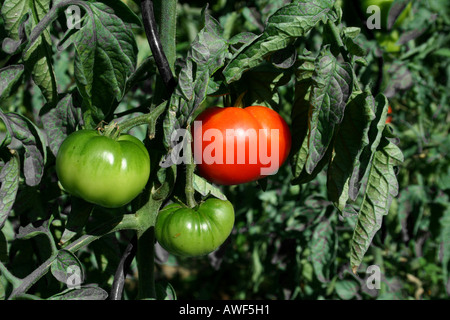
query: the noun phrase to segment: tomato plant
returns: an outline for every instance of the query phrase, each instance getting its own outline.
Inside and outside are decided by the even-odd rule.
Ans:
[[[123,134],[116,139],[101,135],[97,130],[79,130],[68,136],[60,146],[56,159],[56,171],[61,184],[66,191],[87,201],[109,208],[115,208],[125,205],[135,198],[144,188],[150,175],[150,160],[148,152],[141,141],[131,135]]]
[[[289,127],[282,117],[272,109],[262,106],[251,106],[246,108],[232,107],[221,108],[213,107],[207,109],[198,116],[195,121],[202,122],[197,127],[194,122],[193,134],[194,156],[197,160],[198,173],[211,182],[223,185],[232,185],[250,182],[275,173],[288,157],[291,146],[291,136]]]
[[[175,203],[168,205],[159,212],[155,226],[155,235],[157,240],[167,251],[176,255],[191,257],[206,255],[216,250],[227,238],[230,234],[233,228],[235,219],[233,206],[229,201],[211,198],[192,208],[187,207],[181,204]]]
[[[287,300],[304,299],[432,299],[448,297],[450,192],[448,100],[450,11],[445,1],[378,2],[389,23],[372,30],[363,7],[370,2],[322,0],[234,0],[210,2],[177,0],[106,1],[100,0],[0,0],[0,299],[142,299],[151,304],[153,299],[224,299]],[[367,280],[369,270],[377,270],[381,284],[372,290]],[[392,21],[404,7],[408,19]],[[166,316],[178,308],[168,308]]]

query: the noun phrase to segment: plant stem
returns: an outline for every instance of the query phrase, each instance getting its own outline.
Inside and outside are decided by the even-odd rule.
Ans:
[[[195,195],[195,190],[193,186],[194,173],[195,169],[195,163],[193,159],[191,147],[191,142],[192,138],[190,134],[190,129],[188,125],[187,132],[188,137],[183,138],[187,139],[187,143],[184,149],[185,150],[188,161],[186,165],[186,180],[185,191],[186,199],[188,207],[192,208],[196,206]]]
[[[13,288],[20,286],[23,280],[16,277],[8,270],[4,264],[0,261],[0,274],[1,274],[12,284]]]
[[[160,40],[171,71],[174,72],[174,68],[176,57],[176,31],[177,9],[177,1],[171,0],[164,0],[160,1],[155,1],[155,17],[156,23],[160,26],[159,35]]]
[[[141,0],[141,6],[142,16],[146,35],[158,69],[169,96],[177,84],[172,74],[173,64],[175,60],[175,41],[176,19],[176,0],[158,0],[158,6],[164,14],[164,16],[159,22],[159,34],[154,14],[153,3],[151,0]],[[165,42],[160,41],[161,36],[162,36]],[[167,32],[167,35],[163,35],[163,32]],[[168,55],[170,58],[170,63],[167,57]],[[159,91],[157,86],[156,92]]]
[[[131,264],[135,257],[137,249],[137,235],[135,235],[129,243],[126,248],[122,256],[116,271],[110,294],[110,300],[121,300],[122,298],[124,285],[126,274]]]
[[[153,226],[144,231],[138,231],[137,238],[138,236],[137,257],[136,255],[139,274],[138,299],[155,299],[156,297],[155,281],[154,272],[155,248],[154,243],[155,241],[154,228]]]
[[[48,272],[48,270],[53,262],[57,256],[57,253],[54,253],[41,265],[30,274],[26,278],[22,279],[20,285],[14,288],[9,298],[7,299],[13,299],[20,296],[26,292],[30,288],[44,275]]]
[[[105,235],[117,231],[128,229],[140,229],[139,221],[135,214],[128,214],[112,220],[102,225],[98,228],[94,230],[89,234],[87,234],[66,247],[65,250],[70,250],[72,253],[76,251]],[[7,277],[8,281],[12,282],[14,288],[8,299],[13,299],[24,294],[28,289],[47,273],[53,262],[57,256],[59,251],[54,253],[41,265],[25,278],[21,279],[15,278],[0,262],[0,271]]]
[[[148,200],[145,205],[138,210],[136,214],[139,221],[140,228],[137,232],[137,252],[136,256],[139,275],[138,299],[156,298],[154,271],[154,241],[155,243],[154,228],[158,212],[163,202],[164,198],[155,197],[155,189],[151,186]]]
[[[149,126],[149,137],[152,139],[155,133],[155,128],[156,122],[159,116],[164,112],[166,107],[166,103],[162,103],[154,108],[147,114],[141,115],[124,121],[119,124],[117,129],[114,134],[114,137],[118,137],[122,132],[127,132],[134,127],[141,125],[148,124]]]
[[[140,223],[138,217],[134,214],[127,214],[113,219],[106,223],[102,225],[98,228],[81,237],[69,245],[64,249],[74,252],[86,246],[92,242],[98,239],[107,234],[118,231],[131,229],[132,230],[138,230],[140,227]]]

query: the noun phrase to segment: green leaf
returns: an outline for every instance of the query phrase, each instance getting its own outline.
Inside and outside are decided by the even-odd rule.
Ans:
[[[336,292],[341,299],[345,300],[349,300],[355,297],[357,294],[359,290],[359,285],[355,281],[349,280],[343,280],[341,281],[337,281],[335,285]]]
[[[309,130],[308,126],[309,122],[309,113],[310,109],[309,96],[312,83],[312,77],[314,70],[314,63],[305,60],[296,70],[295,95],[291,113],[291,119],[292,123],[291,127],[293,139],[292,142],[292,157],[291,166],[293,174],[293,179],[292,183],[296,184],[300,182],[298,178],[302,172],[308,156],[308,138]]]
[[[40,183],[44,169],[44,164],[46,160],[46,140],[41,131],[34,123],[20,114],[12,113],[4,114],[0,109],[0,117],[5,124],[9,134],[21,142],[25,149],[25,157],[23,167],[26,185],[35,186]]]
[[[30,2],[26,0],[7,0],[2,3],[1,14],[4,20],[4,27],[8,32],[10,37],[15,40],[19,40],[19,32],[20,24],[22,17],[26,15],[29,12],[30,8],[29,6]]]
[[[23,56],[26,67],[31,70],[31,75],[33,80],[38,86],[49,103],[55,103],[57,92],[55,77],[53,73],[52,66],[51,40],[49,32],[45,29],[41,31],[41,35],[26,51]],[[30,1],[24,0],[8,0],[2,7],[2,14],[5,20],[5,26],[12,40],[18,41],[17,47],[25,38],[27,32],[23,30],[22,23],[26,23],[26,29],[32,30],[49,10],[51,0],[34,0]],[[28,14],[31,17],[25,22],[23,21]],[[9,49],[9,51],[15,51],[15,49]]]
[[[450,254],[450,205],[447,205],[447,209],[445,211],[443,216],[439,219],[440,225],[440,233],[439,237],[440,241],[440,254],[442,266],[444,285],[447,285],[446,280],[447,282],[449,278]]]
[[[366,110],[370,113],[369,109],[372,109],[375,114],[375,119],[372,120],[368,133],[368,143],[364,142],[365,146],[362,151],[359,157],[359,160],[356,164],[349,182],[349,188],[348,192],[350,199],[355,201],[362,187],[362,181],[370,168],[372,159],[380,143],[385,127],[388,109],[388,101],[384,95],[380,94],[374,99],[372,95],[367,95],[364,104]],[[366,115],[370,115],[367,112]]]
[[[311,241],[309,244],[311,251],[311,258],[313,267],[316,275],[319,281],[324,282],[329,282],[330,267],[334,260],[336,252],[336,235],[332,223],[332,219],[330,218],[319,223],[314,229]]]
[[[175,300],[177,299],[176,292],[170,283],[166,282],[157,282],[155,286],[156,287],[156,291],[157,299],[160,300]]]
[[[48,30],[44,30],[38,40],[25,52],[24,57],[26,65],[32,69],[32,76],[33,80],[40,89],[48,102],[53,105],[56,104],[57,94],[57,90],[55,77],[52,65],[53,61],[52,56],[52,41]],[[32,16],[32,27],[34,28],[44,16],[48,13],[51,1],[49,0],[33,0],[33,8],[31,8]]]
[[[223,32],[222,28],[218,22],[212,17],[203,11],[204,26],[193,41],[184,61],[181,61],[181,69],[178,76],[178,84],[170,101],[168,113],[164,120],[165,145],[168,149],[173,143],[171,139],[172,132],[176,129],[183,128],[193,115],[195,111],[205,99],[209,86],[209,82],[212,75],[220,68],[224,65],[225,58],[228,54],[228,42],[222,37]]]
[[[108,293],[104,290],[96,286],[88,285],[79,287],[74,289],[72,288],[67,289],[62,292],[55,295],[49,298],[49,300],[104,300],[108,297]]]
[[[19,81],[24,71],[24,65],[11,65],[4,68],[0,69],[0,101],[1,101],[7,98],[15,84]]]
[[[126,25],[132,28],[143,28],[143,25],[141,20],[128,6],[125,2],[121,1],[102,0],[98,0],[95,2],[100,2],[113,9],[114,10],[114,14],[118,16]]]
[[[84,25],[76,32],[71,34],[67,39],[68,43],[72,43],[75,47],[76,52],[75,59],[75,74],[77,85],[87,109],[91,112],[94,122],[98,122],[104,119],[111,111],[114,100],[120,101],[123,96],[127,77],[134,71],[137,61],[137,46],[131,27],[119,18],[111,8],[102,3],[92,3],[86,2],[83,6],[87,12],[84,18]]]
[[[350,262],[353,272],[356,272],[363,259],[364,255],[371,243],[374,236],[381,226],[383,216],[388,213],[392,200],[398,193],[398,182],[393,168],[404,160],[400,149],[396,145],[385,138],[379,146],[374,156],[368,177],[367,185],[362,203],[360,209],[357,224],[354,230],[351,247]]]
[[[227,198],[219,188],[211,184],[206,180],[198,175],[194,174],[193,185],[195,190],[205,197],[209,195],[210,194],[215,197],[223,200],[227,200]]]
[[[66,225],[60,240],[60,244],[63,245],[75,236],[79,232],[81,231],[86,224],[93,210],[93,204],[87,202],[80,198],[74,197],[73,196],[71,204],[71,211],[68,216]]]
[[[276,110],[279,108],[280,99],[277,88],[286,84],[291,79],[292,73],[291,69],[284,69],[276,68],[272,63],[266,62],[262,62],[261,64],[245,73],[241,79],[233,84],[233,85],[238,88],[239,92],[246,92],[243,101],[245,106],[254,105],[261,105],[269,107]]]
[[[84,282],[85,278],[84,271],[80,262],[76,256],[71,252],[64,249],[60,249],[56,258],[51,265],[51,272],[54,277],[59,281],[63,282],[69,286],[78,286]]]
[[[40,221],[33,222],[29,224],[24,227],[20,226],[18,231],[16,237],[23,240],[29,239],[41,234],[48,234],[49,232],[49,221],[47,220],[38,220]]]
[[[224,70],[223,73],[228,83],[239,80],[244,72],[260,64],[268,55],[285,48],[292,44],[298,38],[304,36],[320,22],[326,22],[329,18],[334,22],[337,18],[332,9],[335,1],[330,0],[320,0],[308,1],[304,0],[289,4],[276,11],[268,20],[263,34],[242,49],[231,61]]]
[[[73,132],[83,125],[83,117],[81,108],[78,107],[77,94],[73,93],[74,94],[66,94],[57,104],[55,108],[48,104],[42,108],[40,113],[42,121],[49,143],[49,147],[53,154],[56,156],[61,144],[68,135]]]
[[[329,198],[342,213],[344,209],[349,196],[348,191],[351,176],[356,169],[359,173],[360,165],[359,159],[363,150],[369,143],[369,139],[368,134],[371,122],[376,118],[373,109],[371,92],[365,92],[359,93],[348,103],[343,121],[339,129],[339,133],[336,137],[334,145],[334,155],[327,172],[328,177],[327,182],[327,187]]]
[[[337,127],[342,121],[347,101],[350,97],[353,84],[353,73],[350,65],[346,63],[342,64],[332,55],[328,46],[322,50],[315,63],[315,70],[312,78],[313,82],[311,90],[311,94],[310,103],[312,107],[309,137],[309,152],[305,167],[307,173],[310,175],[318,164],[326,154],[334,136],[335,131]]]
[[[12,151],[12,155],[6,163],[1,167],[0,176],[0,185],[1,183],[0,192],[0,229],[2,229],[12,209],[16,196],[19,187],[20,165],[20,160],[16,151]]]
[[[346,38],[345,40],[345,44],[348,51],[353,55],[358,57],[362,57],[366,56],[367,53],[366,50],[357,43],[352,39],[350,38]]]

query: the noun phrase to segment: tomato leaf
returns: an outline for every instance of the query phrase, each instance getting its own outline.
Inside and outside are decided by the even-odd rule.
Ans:
[[[228,42],[222,37],[223,30],[219,23],[212,17],[203,11],[204,26],[192,43],[185,59],[181,62],[181,69],[178,76],[178,84],[170,101],[169,110],[164,120],[165,142],[166,147],[170,147],[173,142],[171,138],[173,130],[184,127],[187,122],[206,97],[209,82],[212,75],[220,68],[224,65],[225,58],[228,54]]]
[[[19,187],[20,167],[20,160],[17,152],[13,151],[11,156],[6,163],[2,164],[2,160],[7,160],[0,158],[0,214],[0,229],[2,229],[5,222],[9,215],[12,209],[16,196]]]
[[[354,169],[349,181],[349,189],[348,191],[350,199],[355,201],[362,187],[362,181],[367,172],[370,168],[372,159],[377,149],[382,137],[387,115],[388,107],[388,100],[382,95],[378,95],[374,100],[372,96],[368,96],[365,100],[365,108],[370,107],[375,113],[376,118],[372,120],[368,133],[368,142],[363,148],[359,157],[359,161],[355,165]]]
[[[93,210],[93,204],[87,202],[80,198],[74,197],[73,196],[72,200],[70,212],[62,236],[61,234],[60,244],[63,245],[73,238],[77,233],[81,231],[86,224]]]
[[[12,65],[7,67],[0,69],[0,101],[1,101],[7,97],[8,97],[15,84],[19,81],[24,71],[24,66],[22,65]]]
[[[69,30],[70,36],[66,38],[65,46],[73,44],[76,50],[75,63],[75,75],[78,88],[83,98],[83,102],[91,113],[94,123],[102,120],[110,113],[114,99],[120,101],[123,96],[127,76],[131,74],[136,67],[137,59],[137,45],[130,25],[126,23],[109,7],[102,3],[94,3],[86,2],[83,6],[87,12],[84,18],[84,25],[75,33]]]
[[[95,285],[85,285],[78,288],[71,288],[67,289],[62,292],[52,296],[53,297],[47,298],[50,300],[105,300],[108,296],[107,292],[101,288]]]
[[[334,226],[332,225],[334,216],[329,219],[327,219],[321,222],[315,227],[312,235],[312,239],[310,243],[311,254],[312,264],[317,277],[319,281],[324,282],[328,282],[329,280],[330,267],[334,259],[336,252],[336,235]]]
[[[348,193],[349,183],[354,170],[358,170],[360,166],[359,158],[363,150],[369,143],[369,137],[368,135],[371,121],[375,119],[373,107],[373,99],[370,92],[360,92],[347,104],[345,115],[334,144],[334,156],[329,166],[327,173],[328,177],[327,182],[327,187],[329,198],[342,213],[349,197]]]
[[[73,94],[66,94],[53,109],[50,105],[44,106],[41,111],[41,119],[48,138],[50,150],[56,156],[61,144],[67,136],[78,128],[83,125],[83,119],[81,107],[78,107],[77,95],[75,91]]]
[[[169,283],[165,281],[160,281],[155,284],[156,293],[158,301],[159,300],[177,300],[176,292],[172,285]]]
[[[269,107],[275,110],[279,109],[280,98],[278,92],[278,87],[285,85],[292,77],[292,69],[280,69],[276,67],[271,63],[267,62],[263,62],[258,66],[245,73],[241,79],[233,84],[235,87],[239,88],[239,92],[246,92],[244,99],[244,106],[257,105],[261,105]]]
[[[54,277],[59,281],[69,285],[79,285],[84,282],[85,275],[81,264],[77,257],[71,252],[62,248],[58,253],[56,257],[53,261],[51,265],[51,272]]]
[[[22,239],[24,240],[29,239],[41,234],[48,234],[49,232],[49,221],[47,220],[39,220],[25,226],[25,227],[20,226],[16,236],[17,239]]]
[[[36,0],[32,1],[20,0],[8,0],[2,7],[2,15],[5,20],[5,26],[11,40],[6,39],[6,45],[12,54],[27,37],[31,29],[35,28],[38,23],[45,15],[49,10],[51,0]],[[51,40],[49,32],[45,29],[41,31],[41,36],[34,41],[33,45],[26,50],[24,54],[24,61],[27,68],[31,70],[31,75],[33,80],[40,89],[49,103],[56,103],[57,90],[55,78],[51,64],[52,63],[51,54]],[[16,44],[8,43],[15,40]],[[25,16],[30,18],[24,21]]]
[[[358,283],[352,280],[343,280],[341,281],[337,281],[335,287],[336,285],[336,292],[341,299],[345,300],[349,300],[355,297],[358,293],[359,287]]]
[[[443,215],[439,221],[441,229],[439,234],[441,246],[440,251],[441,262],[443,267],[443,280],[448,279],[449,270],[448,268],[450,264],[450,206],[448,205]]]
[[[302,1],[296,1],[281,8],[269,17],[263,33],[251,43],[244,47],[231,61],[224,70],[223,73],[228,83],[239,80],[244,72],[260,64],[268,55],[285,48],[291,44],[298,38],[304,36],[321,21],[325,22],[328,20],[336,21],[337,17],[333,10],[334,1],[328,0],[320,0],[308,1],[304,0]]]
[[[293,137],[295,137],[292,142],[292,159],[291,166],[294,179],[291,183],[296,184],[301,182],[298,179],[304,168],[308,154],[308,138],[309,130],[308,126],[309,122],[309,113],[310,109],[309,96],[312,83],[312,75],[314,71],[314,63],[305,60],[296,70],[295,96],[291,114],[291,119],[292,123],[291,128]]]
[[[194,173],[193,185],[195,190],[205,197],[209,195],[210,194],[213,196],[222,200],[227,200],[227,197],[222,192],[219,188],[211,184],[203,178],[195,174]]]
[[[43,30],[40,37],[33,44],[24,54],[24,58],[26,66],[31,69],[32,79],[42,92],[48,103],[55,105],[57,98],[57,90],[55,77],[52,65],[52,45],[51,47],[52,40],[48,30]],[[35,0],[32,9],[31,4],[29,9],[32,17],[31,19],[32,23],[30,27],[34,28],[47,13],[49,10],[51,0]]]
[[[15,138],[21,142],[25,149],[24,162],[23,167],[26,185],[35,186],[40,183],[43,173],[46,160],[46,140],[41,131],[35,124],[23,116],[15,113],[10,113],[4,114],[0,109],[0,117],[5,124],[9,135]]]
[[[350,262],[353,272],[356,272],[363,259],[365,253],[370,245],[375,234],[380,229],[383,217],[388,213],[392,200],[398,193],[398,182],[393,168],[404,160],[401,150],[393,143],[384,137],[374,155],[373,161],[368,176],[367,187],[360,207],[357,224],[354,230],[351,247]]]
[[[312,76],[313,84],[312,84],[310,101],[311,107],[311,117],[309,137],[309,152],[305,167],[307,173],[311,174],[315,168],[325,155],[331,143],[337,127],[342,121],[346,104],[351,94],[353,83],[353,73],[350,65],[346,63],[342,64],[332,55],[328,46],[326,46],[317,58],[315,64],[315,70]]]

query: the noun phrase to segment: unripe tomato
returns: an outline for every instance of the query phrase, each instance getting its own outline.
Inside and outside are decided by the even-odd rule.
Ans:
[[[235,185],[257,180],[268,175],[275,174],[288,157],[291,146],[291,135],[288,125],[278,113],[268,107],[260,106],[251,106],[246,108],[232,107],[221,108],[217,107],[211,107],[202,112],[193,123],[194,155],[199,174],[211,182],[222,185]]]
[[[234,224],[234,209],[232,205],[229,201],[214,198],[210,198],[193,208],[189,208],[177,203],[170,204],[163,208],[158,214],[155,226],[155,236],[161,246],[174,255],[190,257],[206,255],[216,250],[219,246],[223,244],[232,231]]]
[[[125,205],[135,198],[144,188],[149,178],[150,170],[150,160],[149,155],[143,143],[132,135],[124,134],[120,135],[117,140],[102,135],[94,130],[79,130],[68,136],[61,145],[56,158],[56,170],[60,183],[66,191],[89,202],[108,208],[115,208]]]

